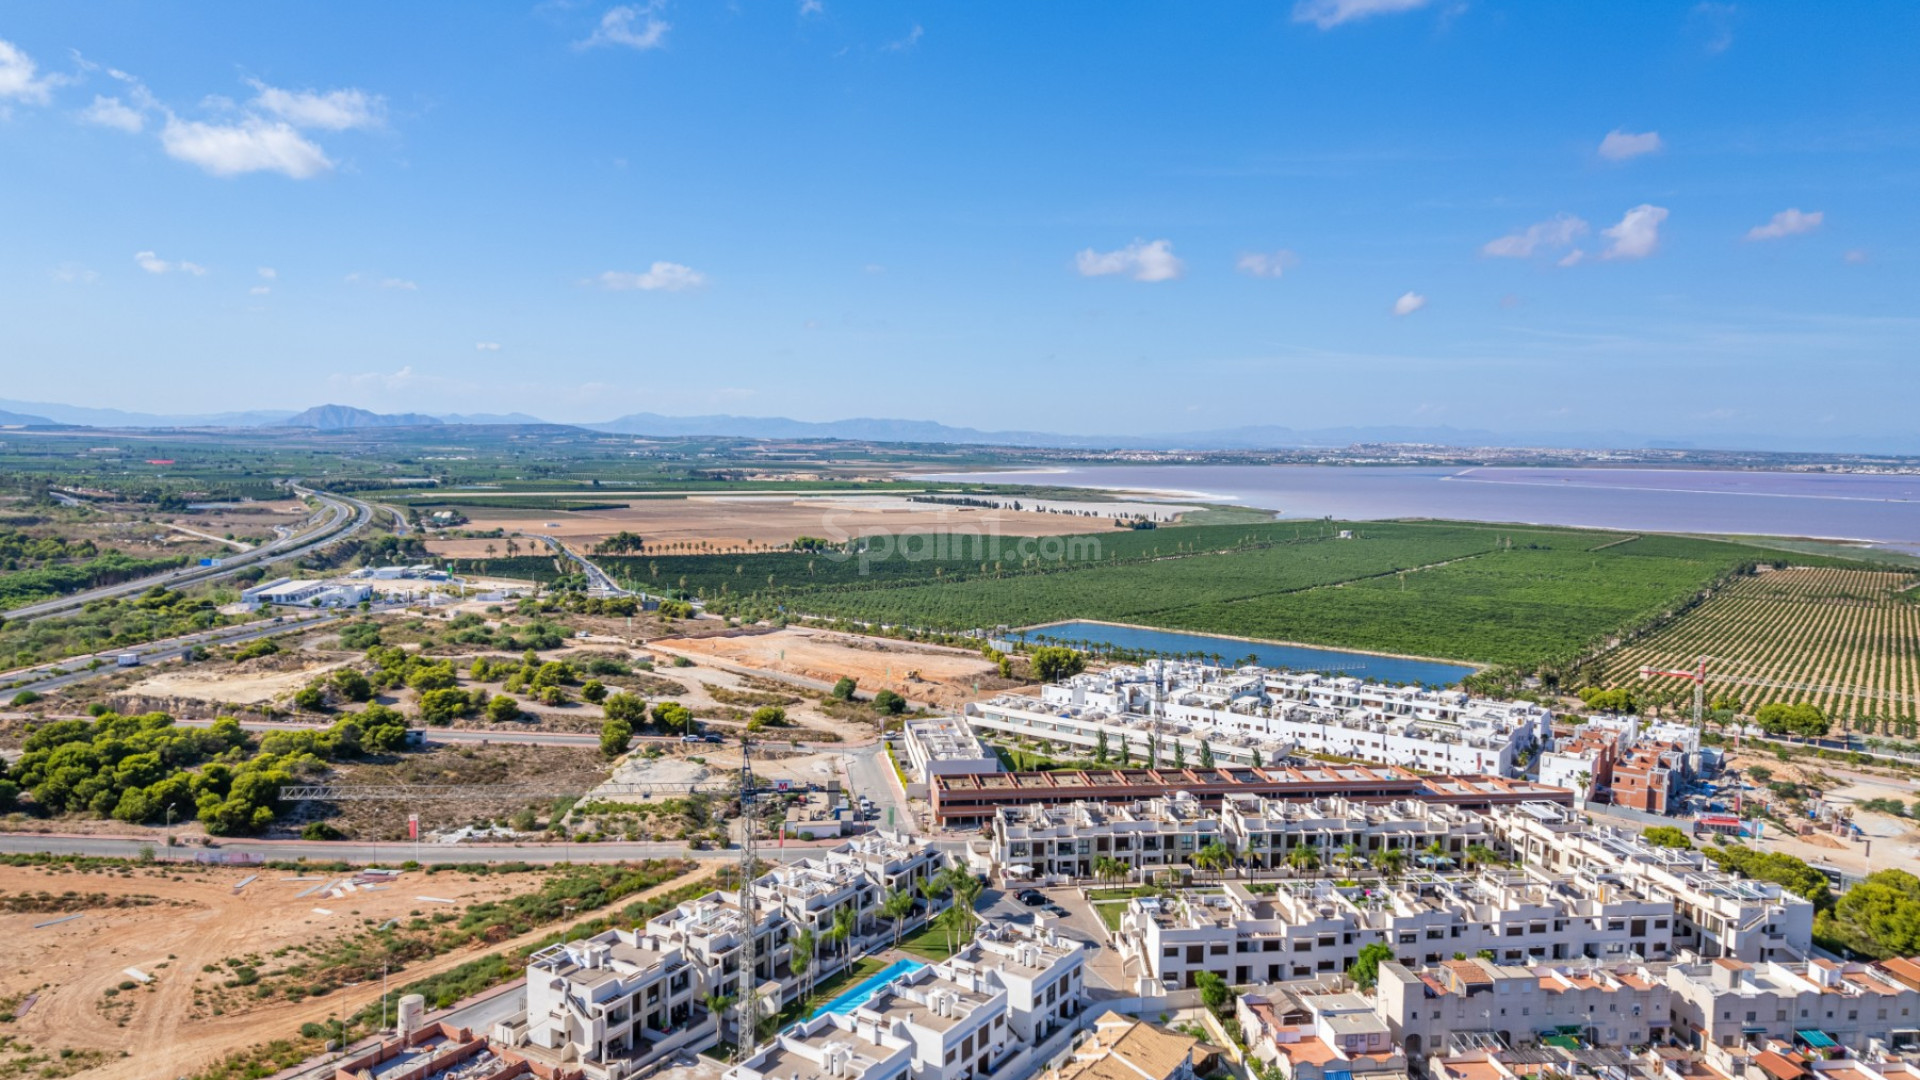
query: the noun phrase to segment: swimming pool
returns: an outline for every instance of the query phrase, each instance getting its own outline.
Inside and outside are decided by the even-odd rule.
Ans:
[[[829,1013],[846,1014],[861,1006],[882,987],[902,975],[927,966],[924,962],[910,959],[902,959],[894,962],[838,995],[816,1010],[808,1019],[815,1019]]]

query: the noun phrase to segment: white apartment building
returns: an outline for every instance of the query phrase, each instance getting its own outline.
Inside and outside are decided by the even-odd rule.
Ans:
[[[1036,804],[998,808],[992,823],[992,862],[1004,876],[1046,883],[1094,878],[1100,859],[1112,858],[1128,865],[1134,875],[1144,880],[1158,870],[1187,867],[1189,856],[1224,834],[1219,816],[1205,811],[1195,797],[1185,792],[1128,805],[1088,802],[1053,805]]]
[[[1416,800],[1370,803],[1335,797],[1306,800],[1280,800],[1247,795],[1226,796],[1220,812],[1225,843],[1235,851],[1237,865],[1254,873],[1290,867],[1293,850],[1306,847],[1314,852],[1315,865],[1328,868],[1348,858],[1371,861],[1388,851],[1404,852],[1409,868],[1425,862],[1436,846],[1445,865],[1458,866],[1466,862],[1469,848],[1493,849],[1500,842],[1483,815],[1444,804]]]
[[[542,1064],[577,1069],[593,1080],[620,1080],[669,1050],[710,1045],[716,1034],[703,1008],[696,1009],[703,975],[679,949],[635,931],[610,930],[588,939],[552,946],[533,955],[527,969],[525,1013],[495,1026],[494,1040]]]
[[[723,1074],[723,1080],[904,1080],[912,1074],[913,1043],[876,1024],[860,1024],[845,1015],[828,1013],[793,1026],[775,1036],[771,1042]]]
[[[1018,1039],[1030,1045],[1040,1045],[1059,1031],[1078,1024],[1087,998],[1085,976],[1086,945],[1061,936],[1037,921],[1033,924],[983,923],[974,940],[954,956],[948,965],[960,970],[968,967],[987,973],[1006,990],[1010,1027]]]
[[[1674,918],[1672,902],[1639,894],[1622,882],[1588,877],[1547,878],[1502,871],[1484,871],[1476,876],[1418,876],[1396,885],[1343,885],[1327,879],[1276,883],[1271,894],[1256,894],[1237,882],[1213,890],[1187,890],[1170,901],[1151,896],[1130,901],[1116,937],[1121,956],[1139,959],[1143,972],[1141,993],[1194,985],[1199,971],[1211,971],[1232,985],[1308,978],[1346,970],[1367,943],[1385,943],[1402,959],[1429,964],[1485,951],[1508,963],[1574,960],[1666,959],[1671,953]]]
[[[748,925],[740,894],[716,891],[654,916],[643,928],[609,930],[591,938],[543,949],[528,963],[526,1011],[496,1025],[494,1039],[503,1046],[546,1064],[580,1068],[593,1080],[616,1080],[676,1049],[702,1047],[717,1039],[717,1028],[703,1003],[708,993],[740,994]],[[755,909],[752,983],[765,993],[765,1006],[775,1010],[799,990],[801,981],[791,970],[792,936],[800,926],[815,931],[817,959],[810,975],[817,979],[838,970],[871,944],[889,940],[893,928],[877,925],[878,904],[893,889],[913,889],[947,865],[943,851],[898,834],[874,833],[827,851],[824,856],[777,868],[750,884]],[[842,947],[821,945],[842,910],[852,912],[857,932]]]
[[[1804,1032],[1817,1033],[1850,1050],[1865,1053],[1875,1041],[1887,1048],[1920,1044],[1920,991],[1893,976],[1880,966],[1822,960],[1750,963],[1723,958],[1698,963],[1673,965],[1668,972],[1677,1034],[1696,1049],[1711,1045],[1726,1048],[1742,1047],[1769,1038],[1791,1043]]]
[[[1177,746],[1190,766],[1209,753],[1219,764],[1271,762],[1291,752],[1321,753],[1442,773],[1513,775],[1519,756],[1550,738],[1552,713],[1535,705],[1474,698],[1464,692],[1390,686],[1356,679],[1246,667],[1231,669],[1187,662],[1159,661],[1082,674],[1043,688],[1039,698],[1007,694],[966,706],[966,719],[975,729],[1007,732],[1094,748],[1104,733],[1111,756],[1124,746],[1133,760],[1145,762],[1153,753],[1163,765],[1174,760]]]
[[[1812,945],[1813,908],[1810,902],[1771,883],[1746,880],[1718,870],[1698,851],[1656,847],[1625,829],[1589,826],[1578,814],[1553,804],[1528,803],[1495,810],[1490,817],[1509,849],[1537,871],[1550,874],[1591,874],[1628,880],[1637,890],[1671,901],[1677,921],[1672,948],[1693,950],[1706,958],[1724,956],[1749,962],[1798,959],[1807,955]]]
[[[1474,958],[1448,961],[1417,969],[1398,962],[1381,964],[1373,1006],[1410,1057],[1472,1044],[1472,1035],[1491,1034],[1516,1048],[1555,1034],[1577,1035],[1586,1045],[1617,1049],[1665,1042],[1670,1024],[1670,992],[1661,966],[1641,963],[1515,966]]]
[[[904,723],[902,744],[906,753],[908,766],[917,781],[924,782],[934,775],[991,773],[1001,771],[1000,759],[959,718],[942,716],[908,720]]]

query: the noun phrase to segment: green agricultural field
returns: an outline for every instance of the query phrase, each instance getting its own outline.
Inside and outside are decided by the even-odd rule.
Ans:
[[[944,558],[870,560],[863,576],[859,558],[802,554],[607,559],[608,570],[643,587],[700,595],[716,610],[760,618],[777,612],[893,624],[943,631],[1085,619],[1519,666],[1566,662],[1628,628],[1643,626],[1690,604],[1704,587],[1743,568],[1789,558],[1801,565],[1861,565],[1825,556],[1795,555],[1726,541],[1560,529],[1412,522],[1167,528],[1098,534],[1099,547],[1062,560],[975,560],[967,549]],[[1352,529],[1353,539],[1337,539],[1339,529]]]

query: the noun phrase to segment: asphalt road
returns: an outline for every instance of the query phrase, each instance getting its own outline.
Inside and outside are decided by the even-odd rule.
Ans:
[[[137,646],[68,658],[20,673],[10,673],[7,681],[32,677],[36,672],[44,673],[44,677],[15,686],[12,692],[27,690],[42,692],[104,676],[120,671],[117,658],[126,652],[138,656],[142,666],[179,659],[191,648],[198,645],[239,643],[291,632],[332,618],[331,612],[298,612],[272,619],[218,628]],[[86,667],[94,658],[103,661],[102,667]],[[66,674],[52,674],[55,668]]]
[[[172,587],[223,579],[255,565],[295,558],[358,533],[372,523],[373,507],[358,500],[295,488],[305,494],[311,494],[323,503],[326,520],[313,530],[288,536],[251,551],[223,559],[220,567],[188,567],[5,611],[4,616],[9,622],[23,622],[80,608],[91,601],[139,593],[156,586]]]

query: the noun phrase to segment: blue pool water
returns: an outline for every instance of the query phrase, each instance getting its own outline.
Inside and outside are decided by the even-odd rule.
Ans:
[[[1352,651],[1262,643],[1209,635],[1116,626],[1076,621],[1036,627],[1022,633],[1030,639],[1042,636],[1067,642],[1097,643],[1160,655],[1218,654],[1229,665],[1252,654],[1261,666],[1299,671],[1316,671],[1380,682],[1447,686],[1474,672],[1471,666],[1434,661],[1392,657]]]
[[[864,1004],[876,991],[899,976],[926,966],[922,961],[901,958],[840,994],[815,1011],[809,1019],[814,1019],[829,1013],[845,1014]]]

